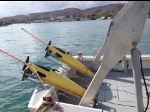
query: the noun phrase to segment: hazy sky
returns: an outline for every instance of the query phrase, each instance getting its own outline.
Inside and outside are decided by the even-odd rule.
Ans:
[[[43,12],[57,10],[66,8],[71,7],[82,9],[85,9],[93,7],[106,5],[108,4],[125,3],[128,1],[0,1],[0,18],[5,17],[19,15],[23,15],[31,13],[39,12]]]

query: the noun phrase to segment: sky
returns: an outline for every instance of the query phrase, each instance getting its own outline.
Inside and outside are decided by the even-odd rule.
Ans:
[[[13,16],[18,15],[24,15],[32,13],[40,12],[44,12],[58,10],[67,8],[72,7],[81,9],[81,10],[93,7],[101,6],[109,4],[123,3],[127,3],[127,1],[0,1],[0,18]]]

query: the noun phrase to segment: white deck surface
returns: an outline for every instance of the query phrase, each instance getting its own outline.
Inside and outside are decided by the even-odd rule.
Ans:
[[[134,81],[132,73],[132,70],[128,70],[130,71],[126,74],[125,74],[122,72],[116,72],[110,71],[103,83],[99,90],[99,102],[97,107],[95,108],[98,108],[109,111],[116,112],[137,112],[136,107],[136,98],[134,86]],[[144,72],[149,92],[150,90],[150,69],[144,69]],[[143,80],[141,77],[142,81],[143,98],[144,102],[144,109],[145,109],[147,102],[146,94],[144,85]],[[150,112],[150,106],[149,109],[148,108],[147,112]]]
[[[129,73],[124,74],[123,72],[116,72],[110,71],[103,82],[100,88],[99,89],[99,93],[98,104],[95,108],[104,110],[110,112],[137,112],[136,105],[136,98],[134,86],[134,79],[132,74],[132,70],[131,69],[127,72]],[[59,101],[62,102],[71,104],[78,105],[80,101],[80,99],[73,96],[69,94],[64,94],[67,96],[62,95],[58,95]],[[148,89],[150,92],[150,69],[144,69],[144,72]],[[144,85],[143,80],[141,77],[143,93],[144,106],[144,110],[145,109],[147,102],[146,94]],[[89,84],[78,78],[76,78],[71,79],[83,87],[85,87]],[[87,80],[90,82],[90,78],[77,72],[78,75]],[[59,93],[57,94],[64,93],[63,91],[58,91]],[[148,108],[147,112],[150,112],[150,106],[149,104],[149,110]],[[43,88],[44,90],[44,87]],[[68,98],[69,97],[71,98]]]
[[[131,69],[125,74],[122,72],[116,72],[110,71],[99,89],[99,93],[98,104],[96,107],[110,112],[137,112],[136,105],[136,98],[134,86],[134,79],[132,74],[132,70]],[[144,74],[145,76],[148,89],[150,92],[150,69],[144,69]],[[146,94],[145,89],[145,88],[142,77],[141,76],[143,94],[144,109],[145,109],[147,102]],[[73,104],[78,105],[78,102],[77,102],[70,100],[65,97],[61,96],[61,98],[60,102],[64,102]],[[88,84],[86,83],[80,79],[71,79],[83,87],[84,87]],[[90,81],[89,78],[86,77],[82,75],[78,72],[76,73],[83,78],[88,80],[89,81]],[[147,111],[148,112],[150,112],[150,105],[149,108]],[[69,95],[65,94],[68,96],[71,96]],[[78,101],[80,100],[78,98],[78,100],[76,99]]]

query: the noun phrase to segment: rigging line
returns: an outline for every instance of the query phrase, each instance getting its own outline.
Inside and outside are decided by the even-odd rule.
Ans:
[[[70,73],[76,76],[82,80],[88,83],[89,84],[91,82],[89,82],[77,75],[73,73],[68,70],[67,70],[68,69],[64,67],[59,64],[48,58],[45,58],[48,60],[53,62],[54,63],[68,71]]]
[[[30,81],[31,83],[38,84],[38,83],[30,79],[26,78],[26,80]],[[19,69],[19,70],[23,76],[23,73],[22,73],[20,68],[18,64],[19,61],[17,61],[17,65]]]
[[[142,61],[141,54],[141,52],[139,50],[140,58],[141,70],[144,83],[144,84],[146,90],[147,100],[147,104],[145,109],[144,112],[146,112],[148,108],[149,104],[149,94],[146,82],[144,74]]]
[[[31,66],[33,69],[35,73],[39,78],[46,90],[48,90],[44,84],[42,80],[35,69],[33,68],[35,67]]]
[[[59,92],[57,92],[57,93],[66,97],[78,103],[80,102],[66,95]]]
[[[19,70],[23,76],[23,73],[22,73],[20,68],[18,64],[19,61],[17,61],[17,65],[19,69]]]

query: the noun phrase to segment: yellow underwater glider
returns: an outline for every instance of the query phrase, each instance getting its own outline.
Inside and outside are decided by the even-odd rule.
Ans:
[[[29,57],[27,57],[26,61],[23,61],[9,54],[4,51],[0,50],[2,52],[19,61],[20,63],[21,61],[24,65],[23,69],[22,69],[24,72],[22,80],[25,80],[23,79],[28,77],[25,74],[25,72],[28,68],[28,72],[29,70],[31,74],[33,73],[37,75],[38,75],[38,76],[42,81],[43,82],[49,85],[52,85],[61,90],[80,98],[83,97],[84,94],[86,90],[68,78],[58,73],[57,70],[51,68],[47,68],[43,66],[37,65],[30,63],[29,62]],[[27,69],[25,68],[28,67]]]
[[[50,56],[54,54],[56,56],[52,56],[56,58],[57,58],[61,61],[67,64],[68,65],[69,65],[82,73],[92,78],[94,77],[93,71],[92,73],[85,65],[84,65],[79,61],[73,57],[72,58],[71,53],[65,51],[57,47],[53,46],[50,45],[51,41],[50,41],[48,45],[47,43],[47,48],[45,50],[47,51],[45,57],[46,57]]]
[[[29,58],[28,57],[26,62],[22,62],[25,66],[23,68],[24,71],[26,67],[27,66],[29,70],[31,70],[32,73],[37,74],[38,74],[42,81],[47,84],[50,85],[52,85],[61,90],[76,96],[81,98],[84,94],[84,93],[86,90],[74,82],[68,78],[56,72],[56,70],[51,68],[47,68],[43,66],[33,64],[29,63],[28,63]]]
[[[51,44],[51,40],[49,43],[50,44],[47,44],[41,40],[30,33],[24,29],[22,27],[22,31],[23,30],[38,40],[47,46],[46,51],[47,51],[45,57],[50,56],[50,53],[52,53],[61,61],[74,68],[79,71],[85,75],[86,75],[92,78],[94,77],[94,73],[92,72],[84,65],[79,61],[73,57],[71,56],[69,52],[66,52],[63,50],[54,46],[49,45]]]

